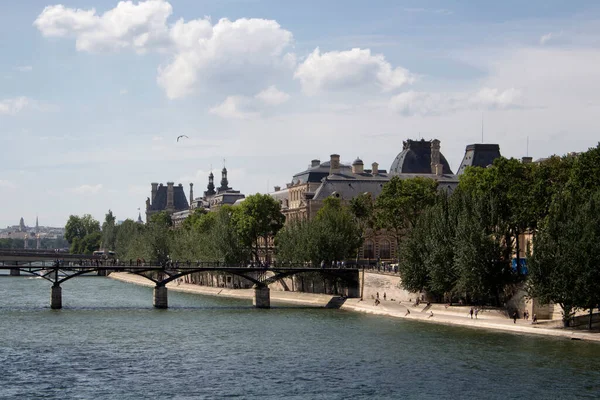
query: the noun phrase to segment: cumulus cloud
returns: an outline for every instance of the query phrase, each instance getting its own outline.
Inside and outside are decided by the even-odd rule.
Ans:
[[[367,85],[374,85],[385,91],[396,89],[406,84],[414,82],[414,77],[405,69],[401,67],[392,68],[391,64],[380,54],[371,54],[370,49],[354,48],[348,51],[336,51],[321,53],[317,47],[295,71],[294,78],[301,82],[303,90],[306,94],[312,95],[322,91],[333,90],[331,91],[350,89]]]
[[[277,89],[276,86],[273,85],[258,93],[253,97],[237,95],[229,96],[220,104],[210,109],[209,112],[223,118],[232,119],[242,119],[255,118],[260,116],[263,109],[269,106],[276,106],[284,103],[289,100],[290,95]]]
[[[277,89],[275,85],[273,85],[255,95],[255,98],[269,105],[279,105],[284,103],[288,101],[290,97],[290,95]]]
[[[45,37],[75,37],[77,50],[92,52],[113,51],[121,49],[131,48],[138,52],[142,53],[151,48],[165,46],[168,38],[167,18],[172,14],[172,8],[170,4],[162,0],[148,0],[135,4],[131,1],[122,1],[114,8],[98,16],[95,9],[87,10],[68,8],[62,5],[47,6],[33,23]]]
[[[389,106],[392,110],[404,116],[421,115],[439,115],[465,109],[481,109],[492,110],[518,108],[521,107],[520,101],[522,97],[522,93],[519,89],[511,88],[502,91],[496,88],[489,88],[485,87],[475,93],[434,93],[409,91],[394,96],[390,99]]]
[[[86,184],[70,189],[74,193],[86,195],[87,194],[96,194],[102,190],[103,186],[102,184],[91,185]]]
[[[23,72],[28,72],[32,71],[33,67],[29,65],[24,65],[26,66],[18,66],[14,68],[16,71]]]
[[[257,117],[261,114],[256,107],[256,103],[252,101],[252,98],[244,96],[234,95],[233,96],[229,96],[220,104],[210,109],[209,112],[222,118],[231,119],[245,119]]]
[[[8,99],[0,100],[0,115],[4,114],[7,115],[15,115],[31,104],[31,100],[26,97],[22,96],[20,97],[12,98]]]
[[[228,80],[251,75],[258,70],[267,71],[293,67],[296,59],[285,51],[292,43],[292,34],[273,20],[241,18],[235,21],[222,19],[212,26],[209,20],[196,20],[185,23],[179,20],[172,30],[172,37],[177,48],[177,52],[171,62],[159,68],[158,82],[169,98],[183,97],[192,91],[200,75],[205,81],[214,78]]]
[[[95,9],[87,10],[68,8],[62,5],[47,6],[33,23],[45,37],[74,37],[77,50],[91,52],[116,51],[129,48],[138,53],[156,51],[170,55],[168,61],[159,67],[157,81],[171,99],[179,98],[190,94],[196,86],[209,81],[224,81],[246,76],[259,69],[267,72],[281,68],[294,68],[295,56],[286,52],[293,39],[291,32],[285,30],[274,20],[242,18],[234,21],[222,19],[215,24],[207,17],[186,22],[182,18],[169,26],[167,22],[173,11],[172,6],[164,0],[147,0],[135,4],[130,1],[122,1],[114,8],[101,15],[97,14]]]

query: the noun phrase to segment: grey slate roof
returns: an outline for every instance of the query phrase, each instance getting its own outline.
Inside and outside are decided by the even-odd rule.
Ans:
[[[161,184],[157,189],[157,192],[155,197],[152,201],[150,209],[152,211],[161,211],[166,209],[167,203],[167,189],[168,187]],[[174,209],[177,211],[185,210],[189,208],[188,202],[185,194],[183,186],[178,185],[173,187],[173,193]]]
[[[321,182],[325,177],[329,176],[330,172],[330,161],[326,161],[315,167],[310,167],[306,170],[301,172],[294,175],[292,180],[292,184],[295,185],[299,183],[316,182]],[[347,175],[352,175],[352,167],[344,164],[340,164],[340,173]],[[384,174],[387,172],[380,169],[378,173]],[[365,170],[365,174],[371,171],[369,170]]]
[[[456,175],[459,175],[463,173],[466,167],[471,166],[486,167],[492,164],[495,159],[501,157],[499,144],[471,144],[466,146],[465,154]]]
[[[390,168],[390,174],[401,174],[405,173],[414,174],[431,174],[431,141],[419,140],[406,140],[404,149],[397,155]],[[440,162],[443,166],[443,174],[452,174],[449,164],[441,152],[440,153]]]
[[[343,173],[331,175],[326,177],[314,194],[313,200],[323,200],[328,197],[334,195],[344,200],[349,200],[357,196],[366,192],[370,193],[375,197],[379,196],[384,184],[391,178],[384,172],[374,176],[366,172],[362,174]]]

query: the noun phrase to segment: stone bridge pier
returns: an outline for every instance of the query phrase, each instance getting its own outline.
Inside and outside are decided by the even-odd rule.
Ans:
[[[54,284],[51,288],[51,309],[61,309],[62,307],[62,289],[59,284]]]
[[[253,306],[257,308],[267,309],[270,308],[270,290],[268,286],[264,285],[254,285],[254,291]]]
[[[153,293],[153,304],[155,308],[163,309],[167,309],[168,307],[168,291],[165,285],[158,285],[154,288]]]

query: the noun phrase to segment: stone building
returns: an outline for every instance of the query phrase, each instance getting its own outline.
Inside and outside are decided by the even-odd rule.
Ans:
[[[332,154],[329,161],[321,163],[318,159],[312,160],[308,168],[294,175],[285,188],[277,187],[271,195],[280,201],[287,222],[296,220],[309,219],[314,217],[323,204],[323,200],[331,196],[338,198],[347,205],[352,198],[364,193],[370,193],[374,200],[381,192],[384,185],[394,176],[398,176],[402,179],[421,177],[431,178],[439,182],[440,188],[454,190],[458,183],[458,178],[453,174],[445,157],[440,151],[440,141],[436,139],[430,141],[420,140],[408,140],[403,143],[403,149],[396,157],[392,164],[389,172],[380,168],[377,162],[372,163],[370,169],[364,169],[364,162],[359,157],[350,165],[340,163],[340,155]],[[367,237],[359,254],[361,262],[378,261],[396,262],[397,256],[396,241],[384,231],[366,233]]]
[[[197,209],[203,209],[207,211],[212,211],[216,210],[223,205],[232,205],[246,197],[241,192],[229,187],[229,182],[227,176],[227,169],[224,167],[221,172],[222,176],[219,187],[215,187],[214,180],[214,173],[209,172],[207,190],[203,192],[203,196],[194,198],[193,189],[193,183],[190,183],[190,206],[184,210],[176,212],[172,216],[172,220],[175,226],[179,226],[187,217]]]
[[[173,182],[168,182],[166,186],[162,184],[154,183],[151,184],[151,197],[147,198],[146,203],[146,221],[150,220],[151,215],[164,211],[172,215],[177,212],[189,209],[189,205],[184,192],[182,184],[175,186]]]

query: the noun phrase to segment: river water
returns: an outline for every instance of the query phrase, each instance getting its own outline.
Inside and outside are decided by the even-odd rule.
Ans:
[[[156,399],[250,398],[275,399],[553,399],[600,398],[600,344],[579,341],[500,333],[408,321],[335,310],[281,306],[266,310],[253,309],[248,301],[208,297],[169,291],[169,310],[152,309],[152,289],[98,277],[77,278],[63,284],[63,310],[49,309],[50,284],[42,279],[21,277],[0,277],[0,399]]]

